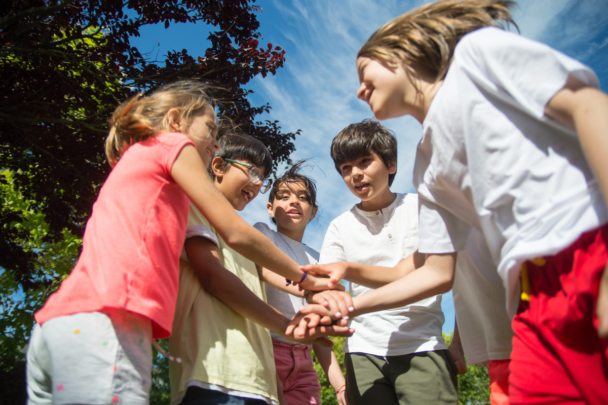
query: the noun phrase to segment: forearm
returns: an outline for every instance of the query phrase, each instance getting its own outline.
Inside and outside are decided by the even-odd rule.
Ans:
[[[313,347],[314,352],[330,383],[336,392],[345,385],[345,379],[335,354],[332,348],[329,348],[316,344]]]
[[[420,267],[424,264],[424,255],[415,252],[394,267],[370,266],[361,264],[349,263],[344,278],[349,281],[371,288],[378,288],[398,280]]]
[[[300,290],[297,286],[292,284],[286,285],[285,277],[283,277],[267,269],[268,268],[261,267],[259,269],[259,273],[262,280],[271,286],[279,290],[290,294],[299,297],[303,297],[305,291]]]
[[[286,329],[289,322],[287,318],[274,308],[262,300],[249,289],[236,275],[221,267],[221,269],[211,270],[209,275],[200,281],[204,289],[220,301],[240,315],[280,335],[284,335]]]
[[[410,304],[435,295],[448,292],[452,287],[454,275],[454,266],[456,254],[445,255],[450,259],[438,265],[427,263],[417,271],[413,271],[402,278],[396,281],[357,297],[353,300],[355,310],[351,313],[351,317],[357,316],[366,313],[395,308]]]

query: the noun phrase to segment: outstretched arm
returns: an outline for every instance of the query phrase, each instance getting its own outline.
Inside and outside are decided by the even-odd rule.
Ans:
[[[411,255],[392,268],[388,267],[374,266],[345,262],[341,262],[319,265],[309,265],[301,267],[302,270],[307,271],[317,275],[327,275],[330,279],[329,283],[330,287],[336,285],[343,279],[371,288],[378,288],[395,281],[410,273],[423,265],[425,261],[424,255],[416,252]]]
[[[600,187],[605,201],[608,202],[608,160],[606,156],[608,152],[608,96],[604,93],[597,89],[589,87],[571,75],[565,87],[554,96],[546,106],[545,114],[567,126],[576,130],[586,157]],[[608,265],[603,274],[596,310],[597,315],[600,322],[598,332],[600,336],[604,338],[608,337]]]
[[[236,251],[252,261],[270,269],[291,280],[301,280],[303,273],[295,262],[279,249],[260,232],[245,222],[211,181],[195,148],[190,144],[183,148],[172,166],[171,176],[205,217],[218,232],[226,243]],[[313,290],[323,290],[328,288],[325,280],[312,277],[303,282],[303,288]]]
[[[220,260],[217,247],[214,243],[203,237],[193,237],[187,239],[185,245],[188,258],[196,275],[204,289],[233,310],[243,316],[276,333],[301,343],[311,343],[316,342],[331,346],[331,342],[323,338],[330,333],[349,335],[347,327],[331,326],[322,332],[314,329],[312,333],[302,334],[295,337],[287,337],[284,333],[290,321],[278,311],[255,295],[237,276],[223,267]]]
[[[357,316],[361,314],[394,308],[410,304],[431,296],[447,292],[452,288],[454,276],[457,253],[449,253],[447,254],[427,254],[425,264],[419,269],[394,282],[359,296],[353,299],[354,309],[350,316]],[[317,304],[303,307],[299,311],[306,314],[315,313],[321,316],[329,316],[336,320],[336,318],[329,308]],[[296,329],[296,333],[302,333],[301,328],[296,323],[291,323],[287,331],[288,335]]]

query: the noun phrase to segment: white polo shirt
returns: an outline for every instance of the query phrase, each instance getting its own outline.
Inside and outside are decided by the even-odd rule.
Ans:
[[[395,201],[389,206],[381,210],[370,212],[364,211],[355,206],[332,221],[325,237],[321,251],[320,260],[321,264],[343,261],[378,266],[393,267],[416,251],[418,247],[418,198],[416,194],[397,194]],[[365,353],[380,356],[393,356],[421,352],[446,349],[442,334],[442,328],[444,317],[441,307],[441,294],[403,307],[361,315],[353,319],[350,326],[355,328],[355,334],[348,338],[343,351],[353,353]],[[358,296],[374,290],[354,283],[350,283],[354,296]]]

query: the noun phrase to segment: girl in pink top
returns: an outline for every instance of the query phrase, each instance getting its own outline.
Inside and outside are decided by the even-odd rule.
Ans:
[[[151,380],[151,339],[168,337],[171,330],[178,289],[178,262],[185,235],[190,199],[232,248],[251,260],[276,271],[288,279],[301,280],[305,275],[292,260],[241,218],[209,179],[206,169],[215,151],[219,149],[214,100],[205,84],[194,81],[182,81],[162,87],[148,97],[137,96],[118,107],[110,120],[110,134],[106,141],[106,154],[113,169],[101,190],[86,228],[82,253],[73,271],[35,316],[37,323],[33,330],[27,353],[28,404],[115,404],[147,404]],[[315,290],[328,288],[325,281],[309,277],[302,283],[304,288]]]

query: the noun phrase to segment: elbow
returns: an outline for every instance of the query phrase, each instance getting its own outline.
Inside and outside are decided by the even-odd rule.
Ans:
[[[449,292],[453,288],[454,280],[454,271],[447,272],[447,271],[441,273],[438,287],[439,293],[443,294]]]

